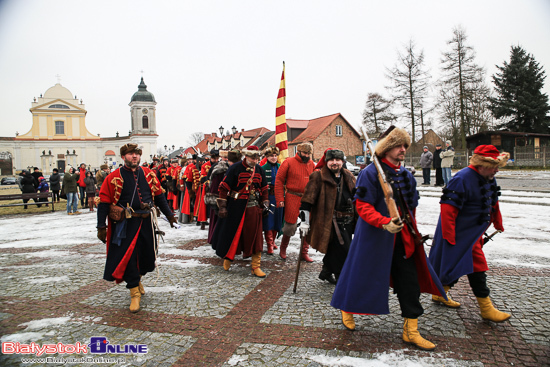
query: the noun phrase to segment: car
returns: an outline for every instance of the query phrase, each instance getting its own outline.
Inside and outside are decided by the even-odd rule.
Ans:
[[[413,166],[405,166],[405,168],[411,172],[413,176],[415,175],[416,171],[415,167]]]
[[[352,164],[348,162],[346,162],[346,167],[353,175],[357,176],[359,173],[361,169],[361,168]]]
[[[13,185],[17,184],[16,178],[14,177],[5,177],[1,179],[1,185]]]

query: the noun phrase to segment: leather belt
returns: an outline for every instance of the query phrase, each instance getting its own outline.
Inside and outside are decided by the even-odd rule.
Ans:
[[[148,218],[150,215],[150,213],[138,213],[132,212],[131,215],[132,217],[137,218]]]
[[[303,193],[299,193],[291,191],[287,189],[287,191],[286,192],[293,195],[300,197],[304,196],[303,195]]]
[[[355,215],[352,213],[336,211],[335,209],[334,213],[334,217],[337,218],[352,217]]]

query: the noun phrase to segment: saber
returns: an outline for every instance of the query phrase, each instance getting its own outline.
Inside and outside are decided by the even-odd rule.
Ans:
[[[497,230],[490,235],[489,236],[486,231],[484,234],[484,243],[486,243],[491,240],[497,234],[502,232],[501,230]]]

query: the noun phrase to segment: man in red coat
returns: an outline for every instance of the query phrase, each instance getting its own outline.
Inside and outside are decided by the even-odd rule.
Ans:
[[[280,249],[280,257],[286,261],[286,251],[291,237],[296,233],[297,225],[297,220],[305,187],[309,180],[309,175],[313,172],[315,165],[311,159],[313,147],[311,143],[303,143],[297,145],[297,153],[294,157],[286,159],[281,165],[276,175],[275,188],[275,195],[278,208],[284,207],[285,211],[283,231],[283,236]],[[309,244],[305,242],[303,248],[300,258],[308,262],[314,261],[308,256]]]
[[[81,203],[81,207],[83,208],[87,208],[87,202],[88,202],[85,197],[86,195],[86,185],[84,181],[84,179],[86,176],[86,165],[85,163],[81,163],[79,170],[80,176],[79,174],[79,179],[77,182],[79,187],[79,191]]]
[[[195,154],[186,162],[188,162],[182,178],[185,182],[186,188],[185,194],[181,210],[181,212],[189,217],[189,223],[191,223],[193,219],[195,197],[197,192],[200,181],[200,174],[196,166],[197,155]]]
[[[196,198],[194,212],[197,219],[197,223],[200,223],[201,227],[201,230],[205,230],[208,218],[208,212],[207,207],[205,203],[205,195],[208,190],[209,182],[207,178],[209,170],[218,162],[219,158],[219,151],[216,149],[212,149],[210,152],[210,158],[208,161],[201,165],[200,172],[200,178],[199,191]]]

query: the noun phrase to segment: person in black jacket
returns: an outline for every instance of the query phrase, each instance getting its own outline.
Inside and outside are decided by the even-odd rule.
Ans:
[[[442,144],[436,144],[436,149],[433,155],[433,166],[435,170],[435,173],[436,181],[434,186],[444,186],[444,182],[442,173],[442,169],[441,164],[442,159],[440,156]]]
[[[38,167],[34,167],[34,172],[30,175],[34,178],[34,182],[35,192],[40,182],[39,178],[44,176],[43,175],[41,171],[40,171]]]
[[[50,188],[52,192],[53,196],[52,197],[52,201],[56,202],[60,202],[59,191],[60,193],[60,183],[61,177],[58,172],[58,168],[54,168],[53,171],[52,175],[50,177]]]
[[[36,191],[35,180],[34,178],[29,171],[25,170],[21,173],[22,178],[21,181],[21,187],[22,193],[35,193]],[[30,199],[23,199],[23,203],[27,203]],[[24,209],[28,209],[27,205],[24,205]],[[36,199],[32,199],[35,201],[36,203]]]

